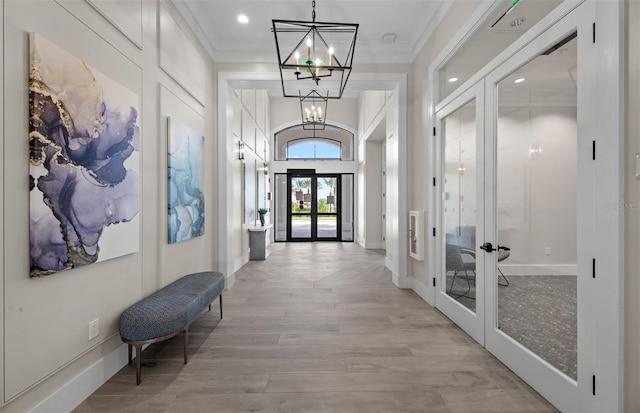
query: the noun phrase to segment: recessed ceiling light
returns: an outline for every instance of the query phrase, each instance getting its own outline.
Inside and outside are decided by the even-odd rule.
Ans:
[[[515,80],[514,79],[514,83],[521,83],[525,81],[525,78],[519,78]]]
[[[243,14],[239,14],[237,18],[238,22],[242,24],[247,24],[249,22],[249,18],[245,15]]]
[[[448,82],[453,83],[458,81],[459,79],[456,77],[452,77],[448,79]]]

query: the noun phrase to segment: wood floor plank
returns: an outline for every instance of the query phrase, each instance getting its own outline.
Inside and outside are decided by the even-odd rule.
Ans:
[[[132,386],[135,378],[122,375],[116,376],[96,391],[95,395],[131,395],[176,394],[211,394],[264,393],[266,388],[268,378],[268,374],[234,374],[230,372],[224,375],[215,373],[211,370],[204,374],[183,373],[177,376],[148,374],[144,375],[145,386]]]
[[[380,372],[440,372],[463,371],[474,371],[501,370],[505,368],[498,360],[488,357],[484,354],[480,355],[466,355],[462,356],[458,354],[454,355],[435,357],[418,357],[414,356],[394,357],[370,357],[348,358],[345,360],[347,372],[377,373]]]
[[[167,406],[171,405],[176,396],[175,394],[158,394],[136,395],[111,395],[107,396],[94,394],[77,407],[74,412],[78,413],[93,412],[114,412],[137,413],[141,412],[152,413],[161,413],[166,411]]]
[[[501,389],[479,390],[470,389],[466,392],[460,392],[453,389],[438,389],[448,408],[453,412],[465,413],[471,411],[481,413],[510,413],[514,411],[532,413],[549,412],[549,403],[536,393],[526,389],[521,389],[499,388]]]
[[[218,413],[244,413],[248,412],[263,413],[413,413],[431,413],[450,412],[437,392],[432,392],[407,392],[397,393],[389,392],[311,393],[280,393],[237,395],[208,395],[186,396],[178,395],[168,407],[165,412],[188,413],[199,413],[207,411],[214,411]],[[214,405],[216,410],[211,410]]]
[[[361,345],[345,345],[341,344],[331,345],[319,344],[263,346],[257,347],[231,346],[233,347],[212,347],[203,350],[196,354],[195,358],[210,358],[214,357],[229,358],[324,358],[334,357],[332,358],[357,357],[364,356],[371,357],[408,356],[413,354],[407,345],[369,345],[364,343]]]
[[[520,385],[502,372],[477,370],[478,371],[421,372],[388,372],[366,373],[322,373],[316,374],[294,373],[282,373],[270,374],[266,392],[419,392],[439,388],[456,389],[459,393],[471,389],[477,390],[503,388],[521,389]]]
[[[189,361],[185,366],[183,359],[182,337],[151,345],[143,353],[142,384],[135,386],[135,367],[126,366],[79,406],[76,412],[212,412],[327,413],[492,412],[555,412],[554,408],[477,343],[434,308],[430,307],[413,291],[397,289],[391,282],[391,274],[384,266],[384,255],[379,251],[364,250],[355,244],[329,243],[274,244],[272,255],[266,261],[251,261],[236,273],[236,285],[224,293],[225,318],[221,320],[216,308],[201,315],[190,326],[188,347]]]
[[[447,336],[447,331],[441,331],[439,336],[427,331],[402,331],[407,334],[399,334],[392,332],[384,332],[382,327],[379,331],[375,332],[369,328],[367,332],[357,333],[346,333],[342,332],[336,333],[300,334],[281,334],[279,344],[284,345],[312,345],[316,344],[329,345],[360,345],[373,344],[381,346],[390,345],[405,345],[428,344],[437,343],[454,344],[456,339],[455,335]]]

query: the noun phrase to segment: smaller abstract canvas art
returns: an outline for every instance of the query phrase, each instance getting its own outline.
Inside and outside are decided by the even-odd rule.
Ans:
[[[168,239],[169,243],[176,243],[204,235],[205,209],[203,192],[204,176],[204,137],[169,116],[168,121],[169,140],[168,145]]]

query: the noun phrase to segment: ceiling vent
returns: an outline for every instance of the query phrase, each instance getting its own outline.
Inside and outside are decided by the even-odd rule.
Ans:
[[[395,33],[385,33],[382,37],[382,43],[386,43],[388,44],[395,43],[397,36]]]

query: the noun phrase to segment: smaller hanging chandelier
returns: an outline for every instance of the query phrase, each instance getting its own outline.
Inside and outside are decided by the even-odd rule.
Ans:
[[[299,92],[300,104],[303,129],[306,130],[325,130],[326,115],[328,102],[329,98],[321,95],[315,90],[314,90],[303,96],[301,92]]]
[[[320,80],[324,78],[321,89],[327,90],[327,98],[341,98],[351,71],[358,27],[359,24],[315,22],[315,0],[312,0],[312,21],[272,20],[272,30],[274,34],[284,97],[299,97],[296,93],[300,90],[316,90],[320,88]]]

